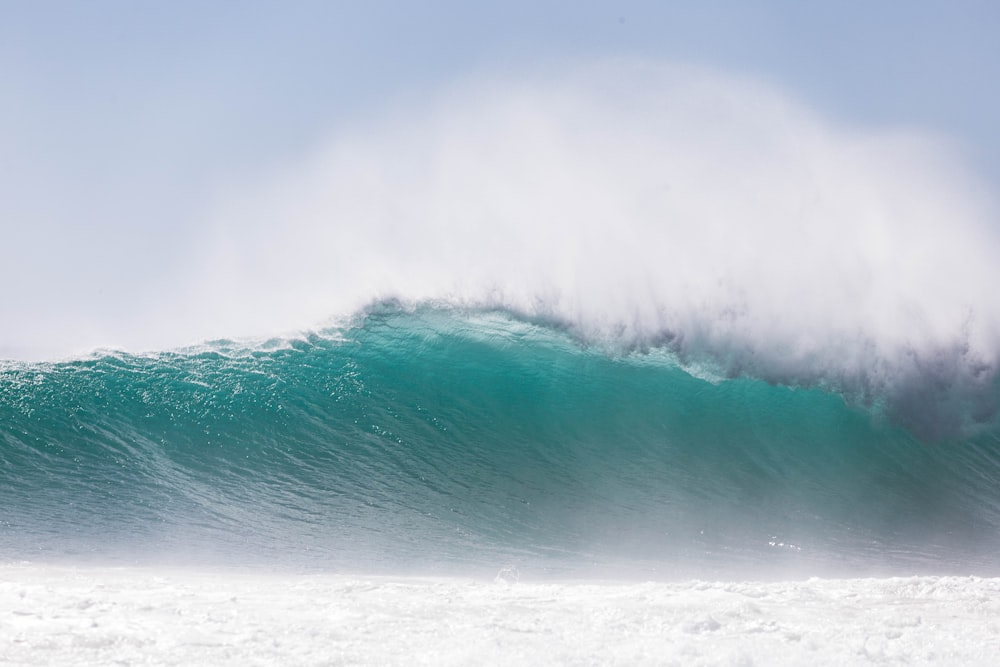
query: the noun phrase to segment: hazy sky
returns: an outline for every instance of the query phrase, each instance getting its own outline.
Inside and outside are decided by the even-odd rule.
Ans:
[[[841,2],[543,2],[405,2],[114,1],[0,1],[0,240],[5,256],[0,272],[0,356],[24,347],[31,328],[59,326],[54,310],[69,314],[79,311],[111,319],[141,300],[146,290],[169,275],[163,268],[187,250],[191,232],[223,192],[251,176],[294,162],[340,128],[389,110],[405,114],[405,104],[453,82],[617,56],[637,57],[700,65],[773,83],[829,119],[863,129],[914,128],[947,136],[959,144],[989,191],[1000,185],[1000,88],[1000,4],[991,1]]]

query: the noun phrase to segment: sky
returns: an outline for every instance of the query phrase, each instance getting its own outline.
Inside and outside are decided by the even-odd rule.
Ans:
[[[61,2],[0,0],[0,248],[0,357],[68,352],[76,345],[117,344],[112,327],[94,324],[123,320],[169,289],[211,211],[234,192],[306,159],[331,137],[385,114],[400,116],[441,90],[466,82],[619,58],[692,65],[756,80],[778,88],[831,122],[871,132],[912,129],[951,141],[976,176],[967,186],[994,198],[1000,185],[1000,88],[1000,5],[988,1],[914,2],[566,2],[261,2],[125,1]]]

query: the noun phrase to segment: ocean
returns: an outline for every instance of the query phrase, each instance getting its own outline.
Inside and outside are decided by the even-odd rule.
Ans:
[[[140,355],[105,351],[61,362],[6,362],[0,372],[1,486],[0,560],[5,562],[0,593],[0,656],[15,664],[138,660],[273,664],[288,659],[306,664],[406,662],[412,646],[424,662],[585,662],[666,664],[696,658],[706,664],[793,664],[809,654],[829,664],[901,656],[933,662],[959,626],[978,641],[951,657],[985,664],[998,642],[996,579],[1000,526],[1000,432],[990,419],[958,427],[970,410],[934,416],[949,429],[911,420],[903,408],[913,397],[879,396],[826,384],[783,384],[685,358],[676,344],[629,348],[582,341],[571,329],[504,310],[389,304],[375,304],[338,328],[259,342],[215,341],[187,349]],[[294,639],[283,650],[271,627]],[[928,636],[929,616],[941,617]]]
[[[4,520],[0,534],[0,556],[7,560],[188,561],[346,571],[484,574],[509,565],[540,576],[590,574],[675,578],[680,573],[703,576],[904,572],[993,573],[1000,532],[1000,432],[990,423],[940,441],[898,422],[893,397],[852,395],[819,385],[781,385],[746,374],[716,375],[664,347],[628,350],[584,344],[567,331],[509,313],[436,307],[406,309],[390,303],[374,306],[340,329],[249,345],[222,340],[187,350],[141,355],[103,352],[67,362],[8,363],[0,373]],[[949,427],[963,414],[935,417]],[[916,421],[934,438],[940,429]]]
[[[613,62],[563,77],[468,84],[419,109],[349,131],[302,164],[232,196],[176,245],[191,249],[169,272],[67,293],[61,280],[36,275],[44,300],[21,295],[11,320],[1,322],[0,429],[0,662],[11,664],[726,664],[996,664],[1000,640],[1000,321],[995,204],[950,151],[916,133],[866,133],[828,122],[768,86],[689,69]]]

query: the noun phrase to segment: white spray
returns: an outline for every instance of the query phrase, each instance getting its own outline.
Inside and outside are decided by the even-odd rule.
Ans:
[[[825,382],[877,392],[893,387],[897,409],[919,415],[931,403],[962,401],[991,390],[1000,351],[1000,254],[991,203],[976,194],[974,180],[943,142],[913,132],[860,132],[830,123],[769,86],[695,69],[617,61],[555,75],[462,84],[429,103],[415,103],[334,138],[304,163],[235,194],[218,207],[197,245],[195,266],[185,268],[189,289],[173,304],[158,304],[142,326],[173,345],[194,338],[277,334],[349,315],[376,299],[495,306],[558,321],[588,339],[630,346],[667,341],[679,355],[713,360],[726,372],[744,372],[783,382]],[[990,419],[993,406],[985,399],[959,421]],[[911,389],[913,377],[931,374],[944,389]]]

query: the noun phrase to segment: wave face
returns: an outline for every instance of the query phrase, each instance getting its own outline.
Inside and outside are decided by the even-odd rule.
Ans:
[[[13,558],[178,559],[341,569],[447,570],[515,565],[553,572],[638,570],[667,576],[680,572],[917,570],[979,572],[992,569],[1000,534],[1000,431],[994,423],[953,441],[925,443],[878,400],[859,401],[827,384],[772,384],[747,373],[721,376],[669,344],[627,350],[583,343],[565,329],[507,311],[382,305],[367,310],[342,329],[252,346],[222,341],[191,350],[141,356],[110,352],[61,363],[10,363],[0,371],[0,460],[6,481],[0,487],[0,557]]]

